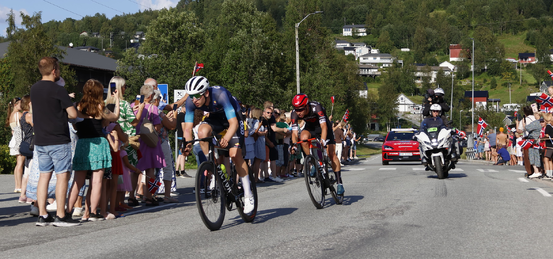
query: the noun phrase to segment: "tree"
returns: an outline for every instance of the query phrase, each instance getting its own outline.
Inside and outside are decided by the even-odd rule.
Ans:
[[[381,53],[390,53],[393,49],[393,43],[390,38],[388,31],[383,31],[378,39],[376,47],[380,50]]]
[[[493,77],[490,83],[490,89],[495,90],[497,87],[497,81],[495,77]]]

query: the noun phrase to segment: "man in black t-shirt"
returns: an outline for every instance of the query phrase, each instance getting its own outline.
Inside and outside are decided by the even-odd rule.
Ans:
[[[37,189],[37,202],[39,210],[39,215],[36,226],[46,226],[52,224],[55,226],[73,226],[81,224],[73,221],[70,214],[65,213],[65,205],[72,160],[71,143],[68,122],[68,118],[73,119],[77,117],[77,113],[69,96],[67,91],[55,83],[60,77],[59,65],[57,59],[50,57],[43,57],[39,63],[39,70],[42,76],[42,80],[34,84],[31,88],[31,100],[33,107],[34,138],[40,174]],[[57,212],[55,219],[48,215],[46,208],[46,204],[48,185],[52,175],[52,171],[56,173],[56,194]]]

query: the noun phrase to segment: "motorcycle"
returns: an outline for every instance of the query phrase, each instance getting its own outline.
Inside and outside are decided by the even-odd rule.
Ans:
[[[418,140],[421,152],[421,156],[423,159],[423,164],[436,172],[438,179],[443,179],[448,177],[448,173],[450,170],[455,168],[455,163],[457,160],[457,156],[455,152],[453,152],[453,133],[451,129],[432,127],[427,129],[426,132],[417,132],[414,137]]]

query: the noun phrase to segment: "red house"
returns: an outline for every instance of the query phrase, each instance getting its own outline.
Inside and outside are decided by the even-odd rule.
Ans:
[[[489,95],[488,91],[474,91],[474,100],[472,100],[474,103],[475,107],[477,107],[481,106],[486,107],[488,100]],[[472,98],[472,91],[465,91],[465,98],[468,98],[470,101]]]
[[[452,61],[463,61],[464,59],[464,55],[469,52],[467,51],[469,50],[463,50],[460,44],[450,44],[449,49],[450,53],[449,56],[449,60]]]

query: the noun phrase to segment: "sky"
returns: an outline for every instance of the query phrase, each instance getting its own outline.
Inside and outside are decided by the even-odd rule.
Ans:
[[[165,8],[175,7],[180,0],[0,0],[0,35],[6,36],[6,29],[8,25],[7,20],[8,15],[12,9],[16,17],[16,25],[22,29],[20,13],[22,12],[28,15],[32,15],[35,13],[42,12],[42,22],[45,23],[52,20],[62,21],[68,18],[79,20],[86,16],[93,16],[97,13],[104,14],[110,19],[116,15],[135,13],[139,11],[148,9],[157,10]]]

